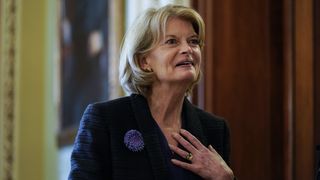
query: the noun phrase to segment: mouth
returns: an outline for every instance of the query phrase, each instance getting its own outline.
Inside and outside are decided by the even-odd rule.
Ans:
[[[176,67],[183,66],[191,66],[189,65],[193,66],[194,66],[194,65],[193,61],[189,60],[186,60],[182,61],[176,64]]]

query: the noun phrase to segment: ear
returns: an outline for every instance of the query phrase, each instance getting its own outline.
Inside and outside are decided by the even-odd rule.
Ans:
[[[145,71],[149,71],[151,69],[150,65],[149,65],[146,57],[144,56],[140,58],[139,59],[139,65],[141,69]]]

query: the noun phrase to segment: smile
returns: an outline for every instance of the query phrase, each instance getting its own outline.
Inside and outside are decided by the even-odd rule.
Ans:
[[[181,66],[187,66],[191,65],[194,66],[194,63],[192,61],[188,60],[180,62],[177,64],[176,63],[176,67]]]

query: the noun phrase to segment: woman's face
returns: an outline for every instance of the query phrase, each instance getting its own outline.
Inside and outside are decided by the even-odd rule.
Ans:
[[[191,23],[187,21],[177,18],[173,18],[168,21],[166,28],[166,31],[164,36],[152,51],[143,59],[142,68],[144,69],[151,68],[156,76],[156,81],[153,83],[161,83],[185,85],[187,86],[196,80],[200,72],[201,54],[200,45],[199,47],[200,41],[198,36],[194,30]]]

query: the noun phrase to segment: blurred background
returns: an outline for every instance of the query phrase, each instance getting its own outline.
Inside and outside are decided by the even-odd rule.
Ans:
[[[195,8],[204,18],[206,25],[206,40],[203,55],[203,68],[204,76],[192,95],[193,103],[210,112],[225,117],[231,129],[231,166],[238,179],[253,180],[311,180],[315,178],[317,164],[320,156],[316,150],[320,140],[320,1],[314,0],[135,0],[0,0],[0,180],[63,180],[67,178],[70,167],[70,155],[80,119],[85,107],[92,102],[108,100],[125,95],[119,86],[118,77],[119,49],[123,35],[138,13],[149,7],[159,7],[169,3],[181,4]]]

